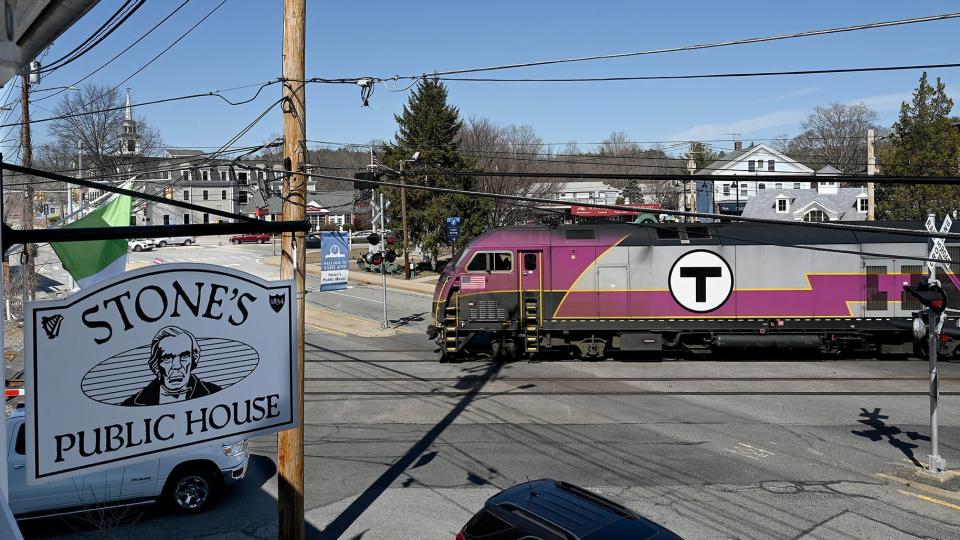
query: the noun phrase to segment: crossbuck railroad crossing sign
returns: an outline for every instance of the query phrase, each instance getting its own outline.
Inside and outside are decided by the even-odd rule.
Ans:
[[[932,238],[932,245],[929,256],[930,259],[937,259],[950,262],[951,258],[945,244],[945,238]],[[948,262],[935,262],[931,260],[926,263],[931,273],[935,272],[937,266],[940,265],[946,271],[950,270]],[[950,231],[952,225],[952,221],[949,215],[944,218],[939,231],[941,233],[946,233]],[[926,230],[930,232],[937,232],[935,221],[935,216],[930,214],[925,224]]]

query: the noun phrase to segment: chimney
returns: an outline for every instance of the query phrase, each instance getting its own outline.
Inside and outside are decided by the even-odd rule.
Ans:
[[[742,149],[742,141],[738,140],[737,140],[735,141],[734,142],[734,151],[741,151]]]

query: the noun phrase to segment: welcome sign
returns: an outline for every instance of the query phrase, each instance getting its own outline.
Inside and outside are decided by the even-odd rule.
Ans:
[[[132,271],[60,300],[36,302],[27,305],[25,359],[28,478],[35,481],[89,472],[126,461],[175,452],[178,448],[230,438],[247,437],[289,429],[298,425],[295,287],[292,280],[270,282],[229,268],[200,264],[164,264]]]

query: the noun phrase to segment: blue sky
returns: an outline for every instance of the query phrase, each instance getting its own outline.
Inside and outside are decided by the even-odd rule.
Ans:
[[[560,1],[408,2],[369,0],[365,2],[325,2],[308,0],[307,77],[387,76],[533,60],[639,50],[775,34],[949,12],[958,4],[940,1],[875,1],[868,3],[809,0],[802,2],[737,1],[665,2]],[[878,111],[885,126],[895,121],[900,103],[915,88],[919,72],[904,72],[741,79],[558,84],[510,83],[449,83],[450,99],[464,116],[485,116],[500,124],[530,124],[546,142],[598,143],[613,131],[623,131],[634,141],[725,139],[737,131],[746,142],[798,132],[800,122],[817,104],[864,102]],[[960,19],[901,27],[718,49],[499,72],[501,76],[563,77],[706,73],[956,62]],[[282,0],[229,0],[220,10],[153,65],[127,83],[136,101],[146,101],[269,80],[281,74]],[[310,85],[308,92],[308,139],[360,143],[393,137],[396,127],[393,115],[400,111],[409,94],[378,87],[368,108],[362,108],[357,87],[346,85]],[[233,108],[214,98],[143,107],[137,113],[159,129],[166,145],[210,148],[222,144],[280,95],[275,85],[250,104]],[[90,54],[44,79],[40,88],[71,84],[127,45],[174,8],[179,0],[152,0]],[[88,81],[112,85],[126,77],[217,4],[216,0],[194,0],[146,40]],[[53,45],[47,59],[58,58],[86,37],[121,4],[121,0],[103,0]],[[281,114],[274,111],[239,143],[258,144],[281,132]],[[930,73],[945,80],[949,93],[960,99],[960,71],[947,69]],[[48,116],[49,99],[32,108],[34,119]],[[251,89],[227,93],[231,99],[246,99]],[[33,136],[43,140],[47,128],[38,123]],[[717,142],[716,148],[732,147],[732,143]]]

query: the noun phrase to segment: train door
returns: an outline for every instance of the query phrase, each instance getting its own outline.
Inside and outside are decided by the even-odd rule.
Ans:
[[[542,286],[543,282],[542,255],[542,250],[520,250],[517,255],[520,262],[519,280],[520,322],[522,333],[524,337],[524,350],[529,353],[537,352],[539,348],[539,332],[542,322]]]

